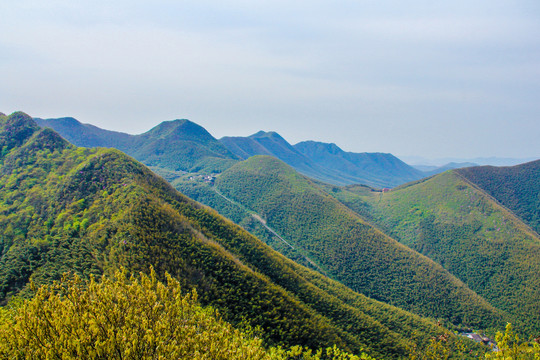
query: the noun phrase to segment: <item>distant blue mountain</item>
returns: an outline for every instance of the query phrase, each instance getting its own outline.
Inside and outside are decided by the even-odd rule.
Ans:
[[[379,188],[394,187],[407,182],[417,180],[425,176],[422,172],[417,170],[406,164],[391,154],[377,153],[355,153],[345,152],[336,145],[312,141],[302,142],[293,146],[275,132],[267,132],[261,131],[248,137],[226,137],[219,139],[230,151],[241,158],[246,159],[255,155],[271,155],[283,161],[305,175],[318,180],[338,185],[363,184]]]
[[[320,166],[353,179],[361,179],[362,181],[355,180],[354,183],[361,183],[377,187],[393,187],[425,177],[424,173],[408,165],[393,155],[388,153],[363,153],[345,152],[335,144],[310,141],[305,141],[294,145],[294,148],[315,163]]]
[[[458,163],[454,162],[450,162],[442,166],[420,165],[413,165],[414,168],[423,172],[426,177],[438,174],[448,170],[470,167],[478,166],[478,164],[470,162],[464,162]]]
[[[305,141],[293,146],[277,133],[261,131],[248,137],[224,137],[218,141],[207,130],[193,122],[185,119],[165,121],[141,135],[132,135],[120,132],[105,130],[89,124],[83,124],[71,117],[54,119],[35,119],[39,126],[52,128],[73,144],[84,147],[112,147],[120,150],[149,166],[170,171],[178,171],[216,173],[222,172],[241,159],[246,159],[255,155],[268,155],[276,157],[294,168],[302,174],[317,180],[337,185],[363,184],[377,188],[393,187],[425,177],[426,174],[406,164],[391,154],[381,153],[359,153],[345,152],[336,145],[312,141]]]

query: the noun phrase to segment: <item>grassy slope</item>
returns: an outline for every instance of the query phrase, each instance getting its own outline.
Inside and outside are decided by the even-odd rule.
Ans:
[[[404,356],[414,337],[421,343],[442,329],[427,321],[409,313],[369,299],[319,274],[302,267],[278,254],[236,225],[178,193],[145,167],[118,151],[75,148],[50,130],[39,130],[25,114],[17,113],[0,122],[0,227],[1,231],[0,294],[3,300],[15,294],[28,292],[28,280],[32,279],[39,284],[58,279],[63,272],[69,270],[87,276],[111,271],[122,265],[133,271],[147,271],[152,264],[161,275],[167,271],[178,278],[186,289],[197,287],[202,302],[217,307],[226,319],[237,324],[243,322],[262,327],[267,342],[288,345],[299,344],[317,347],[336,344],[357,353],[362,347],[374,355],[391,358]]]
[[[405,186],[387,193],[373,192],[352,188],[329,190],[344,203],[376,224],[388,234],[439,263],[493,305],[511,314],[520,327],[533,334],[540,331],[540,239],[513,214],[492,201],[490,197],[460,177],[461,170],[447,172],[409,186]]]
[[[275,230],[305,252],[330,276],[357,291],[422,315],[445,319],[455,324],[467,324],[477,327],[500,326],[502,317],[500,313],[439,265],[393,240],[374,228],[336,200],[318,188],[315,184],[276,159],[259,155],[237,164],[222,174],[215,183],[218,189],[227,196],[260,214]]]

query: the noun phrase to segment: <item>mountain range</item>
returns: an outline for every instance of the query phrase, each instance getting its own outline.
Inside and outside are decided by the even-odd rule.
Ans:
[[[161,277],[167,272],[176,278],[186,290],[196,288],[201,302],[216,307],[225,319],[236,325],[245,324],[261,327],[266,343],[287,346],[298,344],[314,348],[335,345],[358,354],[362,349],[377,357],[402,358],[413,345],[425,346],[431,336],[444,333],[444,329],[426,319],[359,294],[321,274],[301,266],[282,256],[236,225],[176,191],[167,183],[144,166],[117,150],[102,148],[77,148],[49,129],[41,129],[25,113],[15,113],[7,117],[0,117],[0,200],[0,233],[2,241],[0,264],[0,300],[5,302],[17,295],[28,296],[32,291],[31,281],[37,285],[51,282],[69,270],[87,278],[92,275],[110,274],[120,267],[133,271],[147,271],[151,265]]]
[[[38,118],[34,119],[39,126],[52,128],[73,144],[83,147],[104,147],[115,148],[133,157],[149,166],[172,171],[188,171],[220,172],[234,163],[237,158],[203,128],[193,122],[184,119],[164,122],[144,133],[139,135],[134,135],[101,129],[92,125],[79,123],[75,118],[68,118],[50,119],[44,120]]]
[[[161,276],[168,271],[187,289],[197,288],[202,304],[215,306],[233,325],[261,326],[266,343],[287,346],[302,344],[313,348],[336,345],[355,353],[363,349],[376,357],[403,358],[413,346],[426,347],[429,339],[450,329],[482,329],[490,334],[512,321],[526,337],[540,332],[540,239],[538,232],[540,193],[540,161],[505,168],[473,166],[431,175],[416,170],[390,154],[345,152],[336,145],[310,141],[291,145],[275,132],[260,132],[248,137],[214,139],[205,129],[187,119],[165,122],[139,136],[100,129],[68,118],[35,121],[22,112],[0,117],[0,226],[2,238],[0,264],[0,302],[32,293],[28,282],[48,283],[69,269],[84,276],[108,274],[121,266],[136,272],[153,266]],[[150,170],[121,151],[146,164]]]
[[[239,160],[243,160],[255,155],[270,155],[282,160],[303,174],[315,179],[339,185],[361,183],[380,188],[397,186],[403,183],[419,179],[426,176],[426,174],[406,164],[391,154],[375,153],[352,153],[341,150],[337,145],[311,141],[302,142],[293,146],[275,132],[259,132],[247,137],[225,137],[218,140],[214,138],[203,128],[187,119],[163,122],[147,132],[139,135],[133,135],[100,129],[92,125],[83,124],[72,118],[46,119],[35,118],[36,122],[43,127],[50,127],[77,146],[90,147],[94,146],[115,147],[151,167],[156,167],[158,172],[163,170],[176,171],[218,173],[226,169]]]
[[[413,234],[416,242],[429,226],[422,215],[412,222],[407,212],[416,207],[411,204],[405,206],[402,214],[377,210],[371,200],[387,194],[387,189],[381,192],[367,186],[350,185],[340,190],[325,184],[341,185],[354,183],[351,179],[363,179],[362,183],[399,184],[397,173],[426,185],[445,177],[441,175],[432,180],[420,180],[423,173],[405,164],[390,154],[347,153],[335,145],[309,141],[292,146],[275,132],[260,132],[248,137],[226,137],[216,141],[206,130],[186,119],[162,123],[143,135],[128,135],[123,144],[138,144],[131,147],[123,145],[131,155],[164,172],[178,170],[194,172],[196,168],[176,165],[187,162],[181,156],[190,159],[190,164],[213,162],[227,162],[218,176],[202,182],[191,176],[180,174],[169,178],[174,187],[196,200],[205,203],[244,227],[290,258],[343,283],[359,292],[424,316],[439,317],[450,323],[485,328],[496,328],[504,319],[524,322],[530,312],[523,313],[505,305],[510,302],[516,306],[519,302],[513,298],[499,299],[504,289],[483,292],[487,277],[478,275],[483,271],[474,271],[484,285],[474,288],[479,280],[466,277],[473,270],[459,271],[464,267],[448,267],[448,261],[406,240]],[[523,222],[518,218],[508,231],[520,238],[531,236],[533,245],[539,237],[534,232],[522,235]],[[440,198],[429,205],[428,214],[440,214],[440,207],[452,199],[459,199],[459,193]],[[190,146],[208,148],[224,157],[208,156],[209,151],[185,151],[186,146],[178,146],[182,141],[195,143]],[[407,192],[398,187],[391,191],[393,197],[422,187],[413,182],[406,186]],[[482,215],[472,224],[473,234],[478,231],[477,222],[488,223],[486,211],[478,210]],[[370,195],[353,200],[340,198],[345,193],[354,198],[352,188]],[[500,262],[485,270],[492,276],[506,267]],[[535,224],[537,218],[532,201],[525,211]],[[527,200],[540,192],[527,184]],[[42,126],[66,122],[62,120],[38,121]],[[429,268],[428,277],[422,277],[416,272],[421,268]],[[475,213],[473,206],[487,206],[465,203],[460,205]],[[526,309],[536,294],[531,293],[523,305]],[[527,171],[529,182],[537,179],[534,172]],[[419,199],[426,197],[426,190],[417,190]],[[173,150],[164,151],[163,147],[169,140]],[[449,224],[461,226],[456,215]],[[323,182],[318,183],[303,177],[299,173]],[[431,192],[437,193],[443,186],[438,184]],[[110,139],[119,133],[104,132]],[[471,167],[460,171],[470,173],[477,168]],[[437,228],[431,236],[438,237],[441,230]],[[467,185],[479,189],[470,179]],[[419,257],[415,251],[422,253],[428,258]],[[520,246],[512,244],[513,252]],[[536,254],[532,247],[528,254]],[[401,241],[407,248],[398,246]]]

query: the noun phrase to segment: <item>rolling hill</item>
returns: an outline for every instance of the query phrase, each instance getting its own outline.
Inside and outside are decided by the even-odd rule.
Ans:
[[[522,219],[538,233],[540,233],[540,160],[536,160],[528,163],[507,167],[497,167],[491,166],[473,167],[459,170],[458,173],[477,186],[489,194],[501,204],[512,211]]]
[[[530,336],[540,332],[540,238],[514,214],[502,207],[470,180],[474,174],[497,170],[482,167],[449,171],[421,181],[403,186],[384,193],[357,186],[343,188],[329,187],[328,191],[349,207],[376,225],[387,234],[404,244],[436,261],[494,306],[512,315],[514,322]],[[514,177],[505,178],[510,182],[517,179],[521,171],[527,174],[539,165],[529,164],[522,167],[516,167]],[[492,184],[494,188],[500,187],[503,193],[507,182],[502,180],[498,185]],[[527,186],[525,181],[513,187]],[[497,177],[488,177],[495,182]],[[470,175],[466,179],[464,173]],[[502,169],[506,172],[511,169]]]
[[[114,149],[76,148],[50,129],[40,129],[28,115],[18,112],[7,117],[0,116],[0,299],[4,303],[14,296],[27,296],[31,294],[30,280],[39,285],[59,279],[64,272],[73,271],[84,278],[112,273],[121,266],[133,271],[147,272],[152,265],[160,277],[167,272],[176,278],[185,290],[196,289],[203,304],[217,308],[225,319],[236,325],[260,326],[265,343],[287,346],[299,344],[315,348],[336,345],[344,349],[358,353],[363,349],[374,356],[388,358],[403,358],[415,344],[426,345],[430,338],[446,331],[432,322],[397,308],[363,296],[324,276],[299,265],[277,253],[238,226],[174,190],[171,186],[140,163]],[[437,280],[446,281],[442,270],[429,263],[413,276],[425,277],[424,271],[434,268]],[[492,316],[490,308],[481,301],[469,306]],[[423,258],[405,250],[404,262]],[[457,288],[457,294],[465,294],[468,300],[477,301],[475,295]]]
[[[227,198],[254,212],[292,247],[312,261],[320,271],[363,294],[422,315],[445,320],[455,324],[467,325],[477,328],[489,328],[498,327],[505,316],[439,265],[382,233],[324,191],[317,185],[277,159],[265,156],[255,156],[233,166],[216,179],[215,188]]]

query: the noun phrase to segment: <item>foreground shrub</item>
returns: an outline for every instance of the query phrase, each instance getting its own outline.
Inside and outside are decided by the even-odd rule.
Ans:
[[[124,271],[117,271],[112,278],[104,277],[99,283],[93,279],[86,283],[78,277],[64,277],[62,282],[39,288],[33,298],[23,302],[13,309],[0,309],[0,357],[14,359],[232,359],[331,359],[354,360],[360,357],[345,353],[335,347],[317,351],[297,347],[287,350],[279,348],[264,349],[261,340],[251,334],[237,330],[221,319],[213,309],[201,307],[198,303],[196,293],[182,294],[178,281],[167,275],[167,284],[158,281],[153,270],[150,275],[130,276]]]

